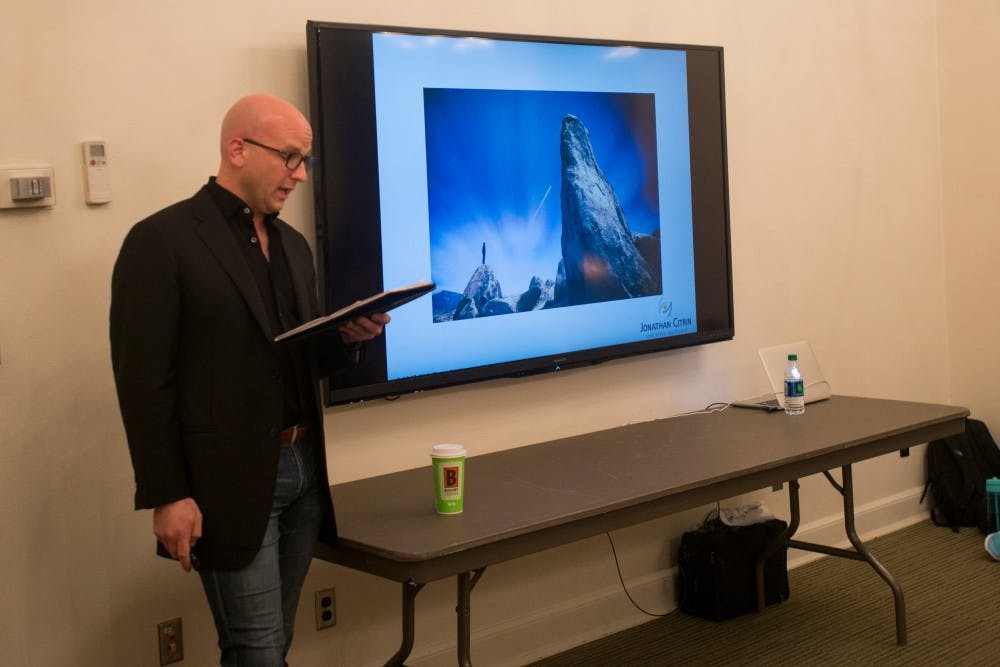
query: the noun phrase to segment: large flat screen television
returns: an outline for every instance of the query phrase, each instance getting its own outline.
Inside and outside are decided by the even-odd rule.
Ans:
[[[318,161],[313,177],[318,271],[322,301],[329,312],[385,289],[430,279],[436,290],[394,311],[384,336],[369,343],[362,362],[330,379],[326,400],[330,405],[500,377],[554,371],[626,356],[730,339],[734,336],[722,48],[311,22],[307,24],[310,109]]]

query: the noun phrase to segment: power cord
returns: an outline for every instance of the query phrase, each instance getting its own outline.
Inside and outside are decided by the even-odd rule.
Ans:
[[[644,614],[653,617],[666,617],[671,612],[657,613],[651,612],[645,609],[638,604],[631,595],[626,586],[623,577],[615,546],[609,531],[605,533],[609,541],[614,559],[619,579],[623,590],[628,599],[634,607]],[[721,501],[716,500],[716,505],[715,516],[721,516]],[[703,523],[708,521],[713,516],[710,510]],[[728,404],[722,404],[723,408],[728,407]],[[710,406],[705,411],[717,411],[715,410],[709,410]]]
[[[667,616],[670,612],[659,613],[655,613],[648,611],[639,605],[632,597],[625,584],[613,540],[609,531],[606,534],[610,543],[619,579],[623,590],[629,601],[642,613],[654,617],[662,617]]]
[[[702,409],[674,415],[670,418],[678,417],[719,412],[726,410],[730,404],[725,402],[713,402]]]

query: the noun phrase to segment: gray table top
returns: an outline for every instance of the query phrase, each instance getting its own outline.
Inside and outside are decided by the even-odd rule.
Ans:
[[[331,486],[340,541],[337,548],[321,547],[318,557],[400,581],[428,581],[783,482],[916,445],[962,431],[968,410],[954,406],[841,396],[836,396],[808,406],[805,415],[790,417],[782,413],[733,408],[720,412],[686,415],[624,426],[468,458],[463,514],[440,516],[434,510],[433,476],[429,466]],[[475,443],[463,443],[474,453]]]

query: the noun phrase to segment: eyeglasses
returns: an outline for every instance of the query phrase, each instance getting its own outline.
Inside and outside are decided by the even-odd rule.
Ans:
[[[286,168],[294,172],[299,166],[304,164],[306,172],[311,172],[316,160],[315,156],[309,156],[296,152],[288,152],[277,149],[248,138],[242,138],[242,141],[273,152],[279,155],[284,159]]]

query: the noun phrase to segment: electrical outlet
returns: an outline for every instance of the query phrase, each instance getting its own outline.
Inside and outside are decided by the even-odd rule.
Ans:
[[[315,591],[315,611],[316,629],[320,630],[336,625],[335,588],[330,588]]]
[[[160,663],[161,666],[183,661],[183,640],[182,619],[178,617],[158,624],[157,629]]]

